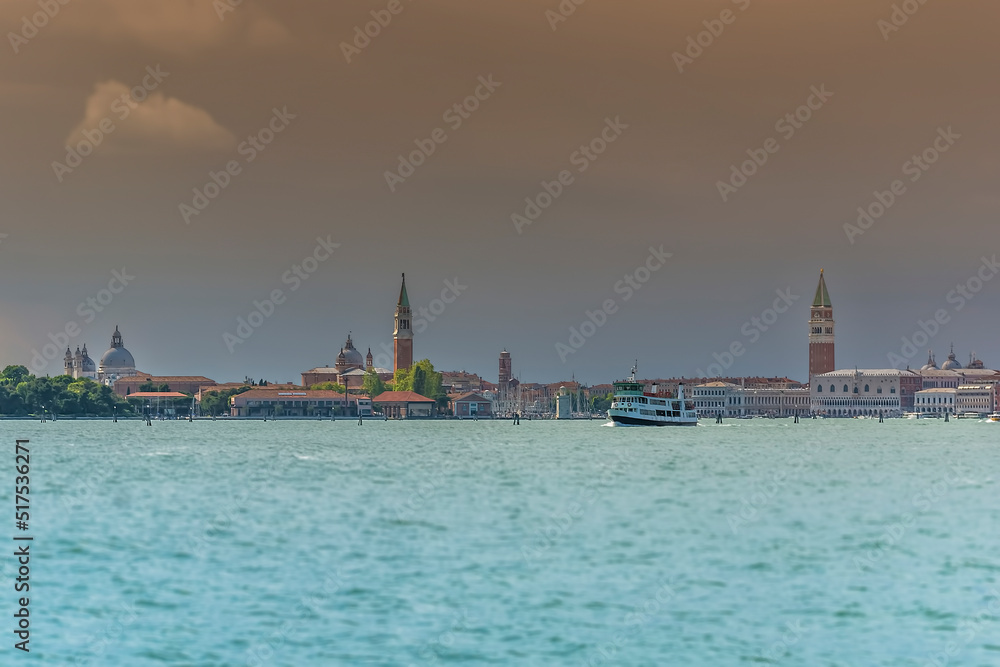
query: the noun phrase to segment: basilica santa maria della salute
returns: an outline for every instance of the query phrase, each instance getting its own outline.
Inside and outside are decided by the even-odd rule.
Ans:
[[[98,365],[89,356],[86,344],[81,348],[77,347],[75,354],[67,347],[64,359],[64,373],[76,379],[88,378],[110,386],[118,379],[138,375],[133,356],[123,345],[123,339],[117,325],[112,335],[111,346],[101,357]]]

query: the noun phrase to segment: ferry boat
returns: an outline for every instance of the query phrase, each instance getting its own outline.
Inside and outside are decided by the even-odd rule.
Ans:
[[[614,382],[613,401],[607,414],[614,424],[644,426],[667,426],[671,425],[694,426],[698,424],[698,417],[692,402],[685,400],[683,383],[679,386],[677,398],[658,397],[656,392],[648,393],[644,391],[644,384],[636,382],[637,365],[634,365],[627,380]]]

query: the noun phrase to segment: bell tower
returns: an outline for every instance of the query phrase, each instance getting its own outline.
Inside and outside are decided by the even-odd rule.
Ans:
[[[833,312],[832,303],[827,289],[823,270],[821,270],[819,282],[810,313],[809,328],[809,377],[811,382],[813,376],[835,371],[835,340]]]
[[[411,327],[411,311],[405,284],[405,274],[403,274],[401,288],[395,312],[394,351],[394,371],[401,369],[409,369],[413,364],[413,333]]]

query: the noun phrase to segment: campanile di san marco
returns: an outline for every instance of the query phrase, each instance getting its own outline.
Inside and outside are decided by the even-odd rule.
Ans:
[[[824,273],[821,269],[819,282],[810,313],[809,328],[809,377],[811,382],[813,376],[835,371],[835,338],[833,312],[832,305],[825,281]]]
[[[401,288],[395,312],[394,349],[394,372],[400,369],[409,369],[413,364],[413,346],[412,317],[405,282],[405,274],[403,274]]]

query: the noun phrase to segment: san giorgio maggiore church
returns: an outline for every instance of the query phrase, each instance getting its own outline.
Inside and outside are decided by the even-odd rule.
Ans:
[[[111,346],[100,358],[100,362],[95,364],[89,355],[86,344],[82,348],[78,347],[74,353],[68,347],[64,359],[64,373],[76,379],[87,378],[112,387],[115,381],[121,378],[135,376],[137,372],[134,359],[131,353],[124,347],[122,335],[117,325],[112,335]]]

